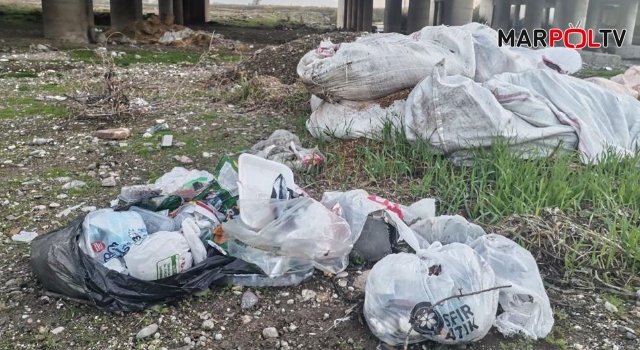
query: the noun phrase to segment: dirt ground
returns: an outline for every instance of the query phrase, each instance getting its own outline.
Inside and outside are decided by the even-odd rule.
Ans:
[[[199,63],[135,63],[112,68],[129,98],[143,98],[151,106],[134,116],[74,118],[78,111],[70,101],[37,101],[38,96],[78,95],[83,91],[102,91],[108,69],[96,56],[94,62],[74,59],[69,50],[78,49],[53,46],[54,51],[40,52],[29,44],[50,44],[41,38],[38,27],[16,25],[0,28],[0,128],[4,133],[0,141],[0,198],[3,208],[0,225],[0,349],[398,349],[382,343],[371,334],[361,314],[362,299],[361,280],[370,266],[349,268],[346,287],[339,287],[336,278],[316,271],[312,279],[296,287],[251,289],[260,299],[254,309],[241,309],[241,296],[249,288],[213,287],[206,293],[138,313],[111,313],[49,294],[38,283],[29,266],[29,246],[9,239],[17,231],[35,231],[40,235],[63,226],[91,207],[106,207],[118,194],[121,186],[147,183],[178,166],[212,171],[222,155],[233,155],[268,137],[275,129],[287,129],[299,135],[307,146],[316,144],[303,127],[309,114],[308,95],[290,72],[306,49],[323,37],[314,30],[304,31],[225,28],[219,31],[227,38],[256,44],[253,50],[263,49],[262,53],[246,55],[242,63],[229,63],[212,58]],[[558,283],[551,267],[540,264],[541,272],[546,281],[556,324],[550,337],[536,341],[518,337],[506,338],[493,329],[482,341],[450,348],[477,349],[640,349],[640,300],[631,298],[619,300],[617,313],[610,313],[604,306],[609,294],[590,285]],[[299,176],[299,185],[318,199],[324,191],[340,189],[323,172],[315,176]],[[388,199],[408,204],[419,199],[409,192],[397,193],[379,185],[364,184],[357,186]],[[154,45],[109,45],[109,51],[127,51],[129,56],[151,53],[160,56],[175,53]],[[95,130],[109,127],[129,127],[133,133],[129,139],[115,142],[95,139],[92,134]],[[321,145],[321,151],[354,159],[353,142]],[[159,119],[164,119],[172,129],[145,139],[141,135]],[[254,84],[216,80],[230,70],[242,71]],[[256,68],[274,60],[263,52],[277,51],[278,71],[267,72]],[[145,339],[135,339],[139,330],[154,323],[159,326],[156,334]],[[161,149],[158,144],[163,134],[172,134],[179,145]],[[266,339],[261,335],[265,327],[275,327],[280,334],[278,339]],[[86,187],[63,191],[63,185],[73,180],[85,181]],[[280,44],[313,33],[306,41],[265,49],[266,44]],[[428,343],[412,345],[408,349],[437,349],[450,347]],[[289,86],[266,78],[252,79],[254,74],[276,76]],[[182,165],[174,156],[188,156],[194,163]],[[116,187],[103,187],[102,179],[115,178]],[[81,205],[67,217],[59,215],[65,208]],[[198,56],[202,50],[184,48],[177,51]],[[303,290],[312,290],[316,296],[304,301]],[[351,34],[339,37],[348,42]]]

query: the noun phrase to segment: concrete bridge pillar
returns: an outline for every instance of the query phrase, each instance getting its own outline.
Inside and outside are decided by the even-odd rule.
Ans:
[[[346,6],[347,0],[338,0],[337,15],[336,29],[341,29],[345,28],[346,24]]]
[[[410,0],[409,5],[408,13],[408,17],[407,32],[412,33],[418,31],[424,27],[431,24],[431,6],[432,0]]]
[[[511,22],[510,18],[511,10],[511,0],[494,0],[494,12],[492,24],[492,28],[497,30],[500,29],[507,31],[511,29]]]
[[[447,0],[444,2],[443,17],[443,24],[453,26],[458,26],[467,24],[471,22],[473,18],[474,0]]]
[[[397,33],[401,32],[402,22],[402,0],[386,0],[385,4],[384,21],[384,31],[388,33],[393,32]]]
[[[159,12],[159,14],[160,18],[163,23],[173,23],[174,19],[173,14],[173,1],[171,0],[158,0]]]
[[[544,14],[544,10],[545,2],[540,0],[527,0],[526,5],[524,24],[524,28],[527,30],[529,35],[532,35],[534,29],[542,28]]]
[[[350,8],[351,12],[350,23],[349,29],[354,31],[357,30],[357,26],[358,2],[360,0],[350,0]]]
[[[357,16],[356,21],[357,19],[356,26],[356,31],[363,31],[364,23],[364,6],[365,0],[357,0]]]
[[[174,22],[175,24],[184,25],[184,9],[183,0],[173,0],[173,10]]]
[[[93,42],[95,38],[93,7],[93,0],[42,0],[42,4],[44,31],[45,38],[57,41],[64,41],[80,43],[86,43]]]
[[[186,24],[203,24],[210,21],[210,7],[209,0],[183,0],[184,22]]]
[[[626,29],[626,35],[622,46],[631,46],[633,41],[634,32],[638,11],[639,0],[628,0],[621,2],[619,9],[618,20],[619,26],[617,29],[620,34],[623,29]]]
[[[363,31],[370,32],[372,31],[373,7],[373,0],[364,0],[363,9],[363,26],[361,30]]]
[[[110,12],[111,26],[112,28],[121,29],[131,23],[142,19],[142,0],[110,0]]]
[[[590,0],[587,13],[587,17],[585,27],[585,29],[592,29],[597,30],[601,28],[602,9],[603,5],[602,0]]]

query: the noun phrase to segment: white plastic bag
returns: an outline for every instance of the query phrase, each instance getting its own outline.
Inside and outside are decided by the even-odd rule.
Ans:
[[[142,218],[138,213],[132,212],[116,212],[111,209],[101,209],[89,213],[85,218],[83,224],[83,233],[78,242],[79,246],[85,254],[104,264],[115,258],[121,258],[127,254],[132,246],[139,244],[147,235],[147,230]]]
[[[467,244],[479,237],[485,235],[485,231],[479,226],[469,222],[461,216],[456,215],[454,216],[441,216],[420,220],[410,226],[416,233],[430,243],[437,241],[445,245],[452,243],[460,243]]]
[[[199,227],[193,219],[189,218],[182,221],[182,232],[189,246],[192,255],[194,264],[197,264],[203,261],[207,258],[207,252],[205,247],[200,238],[201,233]]]
[[[270,279],[292,274],[305,274],[314,268],[313,263],[307,260],[303,260],[286,256],[278,255],[274,253],[254,248],[236,240],[229,241],[227,250],[229,255],[258,266]]]
[[[477,253],[484,258],[493,269],[496,276],[496,284],[501,285],[513,285],[507,289],[501,289],[499,295],[499,303],[504,312],[497,317],[495,325],[500,332],[507,336],[521,333],[533,339],[544,338],[549,334],[554,324],[554,320],[550,302],[547,295],[535,260],[531,253],[508,238],[494,234],[490,234],[479,238],[470,244]]]
[[[131,276],[139,279],[148,281],[162,279],[187,270],[193,265],[193,258],[190,247],[185,236],[178,232],[158,232],[146,237],[140,244],[134,245],[124,257],[128,271]]]
[[[262,208],[261,212],[270,214],[252,223],[265,226],[254,229],[244,224],[241,220],[232,220],[222,224],[224,232],[230,236],[252,247],[267,251],[271,251],[279,255],[312,261],[315,267],[326,272],[335,273],[343,271],[348,265],[348,255],[353,246],[353,241],[351,231],[347,222],[327,209],[320,203],[310,198],[303,197],[289,200],[240,200],[241,211],[246,211],[250,208]]]
[[[446,298],[457,295],[481,291],[495,287],[495,277],[492,269],[475,251],[466,245],[455,243],[444,246],[435,242],[427,250],[421,250],[416,254],[401,253],[387,256],[374,266],[368,277],[365,289],[364,315],[371,331],[381,340],[392,345],[402,345],[409,334],[409,343],[416,343],[429,340],[447,344],[460,344],[479,340],[487,334],[494,322],[498,303],[498,291],[496,290],[449,300],[429,312],[432,305]]]
[[[216,178],[210,173],[206,171],[192,170],[190,171],[181,167],[175,167],[168,173],[157,179],[152,189],[161,191],[161,195],[181,195],[187,199],[191,199],[209,184],[209,183]]]

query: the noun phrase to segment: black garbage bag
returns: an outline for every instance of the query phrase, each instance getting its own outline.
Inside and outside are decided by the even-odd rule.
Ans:
[[[82,251],[76,242],[82,233],[83,216],[76,219],[64,228],[38,237],[32,241],[30,259],[32,268],[37,278],[45,289],[74,298],[86,300],[100,309],[111,311],[121,311],[125,312],[140,311],[154,305],[171,301],[207,289],[227,276],[238,274],[256,274],[261,272],[246,262],[221,255],[213,249],[208,250],[208,258],[184,272],[157,281],[145,281],[108,269]]]

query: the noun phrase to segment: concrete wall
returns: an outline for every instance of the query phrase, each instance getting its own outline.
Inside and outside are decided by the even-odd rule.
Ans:
[[[95,34],[94,27],[93,4],[93,0],[42,0],[44,32],[45,38],[57,41],[64,41],[80,43],[88,43],[94,41]]]

